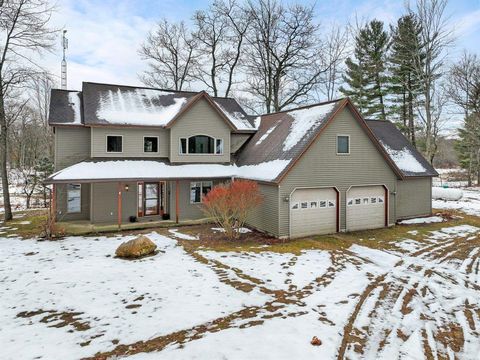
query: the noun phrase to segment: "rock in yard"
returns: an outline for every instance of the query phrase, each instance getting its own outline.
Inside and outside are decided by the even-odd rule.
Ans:
[[[126,258],[137,258],[145,256],[154,253],[157,247],[158,246],[147,237],[142,235],[134,239],[123,243],[117,248],[115,253],[117,257]]]
[[[318,337],[314,336],[311,341],[311,345],[318,346],[322,345],[322,342]]]

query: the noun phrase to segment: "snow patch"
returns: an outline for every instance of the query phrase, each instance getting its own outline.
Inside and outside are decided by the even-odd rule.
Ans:
[[[249,122],[245,115],[241,112],[230,112],[217,102],[214,102],[227,117],[237,130],[255,130],[254,126]]]
[[[420,162],[416,159],[411,151],[406,147],[400,150],[395,150],[391,148],[387,145],[385,143],[381,142],[382,145],[385,149],[396,165],[399,169],[406,172],[417,173],[422,173],[427,171]]]
[[[190,235],[179,232],[178,229],[168,229],[169,233],[178,238],[185,240],[199,240],[199,238],[195,236]]]
[[[278,125],[278,124],[279,123],[275,124],[266,131],[259,139],[255,144],[256,146],[261,144],[275,129]]]
[[[399,222],[399,224],[406,224],[404,225],[413,224],[422,224],[437,223],[445,221],[441,216],[433,216],[429,217],[417,218],[405,220]]]
[[[72,110],[74,113],[74,120],[73,124],[81,124],[81,106],[80,93],[78,92],[68,92],[68,97],[69,105]]]

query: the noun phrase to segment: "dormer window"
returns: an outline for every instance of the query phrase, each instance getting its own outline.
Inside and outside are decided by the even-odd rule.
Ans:
[[[223,139],[218,139],[205,135],[196,135],[188,138],[180,138],[179,149],[179,153],[183,155],[190,154],[210,154],[223,155]]]
[[[123,136],[119,135],[107,135],[106,144],[106,151],[109,153],[122,153],[123,149]]]

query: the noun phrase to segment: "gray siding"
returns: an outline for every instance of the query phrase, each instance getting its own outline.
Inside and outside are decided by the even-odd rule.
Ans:
[[[197,181],[211,181],[207,179],[201,180],[179,180],[179,221],[192,220],[206,218],[204,214],[201,209],[202,204],[190,204],[190,183]],[[170,207],[170,216],[173,221],[176,217],[176,203],[175,199],[176,193],[176,182],[171,180],[170,185],[170,195],[169,199]],[[228,180],[212,180],[214,186]]]
[[[55,127],[55,169],[57,171],[89,158],[90,156],[90,129],[83,127]]]
[[[67,184],[56,184],[56,220],[59,221],[86,220],[90,220],[90,192],[91,184],[81,184],[81,212],[77,213],[67,213]]]
[[[92,157],[109,157],[122,158],[135,157],[139,158],[146,157],[168,157],[169,151],[169,130],[154,128],[138,128],[116,127],[91,127],[91,151]],[[106,151],[106,141],[107,135],[123,135],[123,153],[110,153]],[[144,153],[144,143],[143,136],[156,136],[159,138],[158,145],[159,149],[158,153]]]
[[[346,206],[345,195],[348,188],[354,185],[362,185],[385,184],[391,192],[396,191],[396,176],[369,138],[348,109],[344,109],[326,129],[281,182],[279,196],[280,200],[289,197],[295,188],[299,188],[336,186],[340,191],[340,229],[344,230],[346,226],[345,218],[346,212]],[[289,236],[289,204],[281,200],[279,213],[280,221],[279,236]],[[336,138],[337,134],[350,135],[350,155],[336,155]],[[395,220],[395,196],[391,194],[389,198],[389,223],[393,224]]]
[[[247,224],[259,230],[266,232],[275,236],[279,236],[279,221],[278,217],[279,205],[279,197],[278,186],[276,185],[259,184],[259,189],[263,197],[263,201],[261,205],[254,209],[247,219]]]
[[[431,204],[432,204],[431,200],[432,182],[431,178],[418,178],[420,179],[398,180],[397,185],[397,196],[396,219],[408,218],[423,215],[430,215],[432,211]]]
[[[253,134],[232,134],[231,137],[231,145],[230,152],[233,153],[237,152]]]
[[[215,110],[211,106],[206,100],[202,99],[196,103],[183,115],[176,122],[170,130],[170,140],[171,144],[170,151],[170,161],[173,162],[229,162],[230,160],[230,137],[231,129]],[[216,138],[222,138],[224,143],[224,148],[223,155],[179,155],[179,138],[192,136],[194,135],[207,135]]]
[[[91,200],[92,205],[91,212],[91,223],[117,223],[118,215],[118,183],[92,183]],[[137,187],[135,182],[129,182],[127,183],[122,183],[122,222],[127,222],[130,216],[137,216]],[[130,190],[126,191],[125,184],[128,184]]]

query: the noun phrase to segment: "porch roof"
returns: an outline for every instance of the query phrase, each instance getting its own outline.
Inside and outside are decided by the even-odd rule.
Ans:
[[[66,183],[77,182],[82,183],[148,180],[159,179],[165,180],[172,179],[202,179],[225,178],[242,178],[267,182],[272,182],[284,169],[289,164],[290,160],[278,160],[270,161],[254,165],[238,166],[234,164],[171,164],[165,161],[143,160],[106,160],[96,161],[90,160],[78,163],[52,174],[46,181],[46,183]]]

